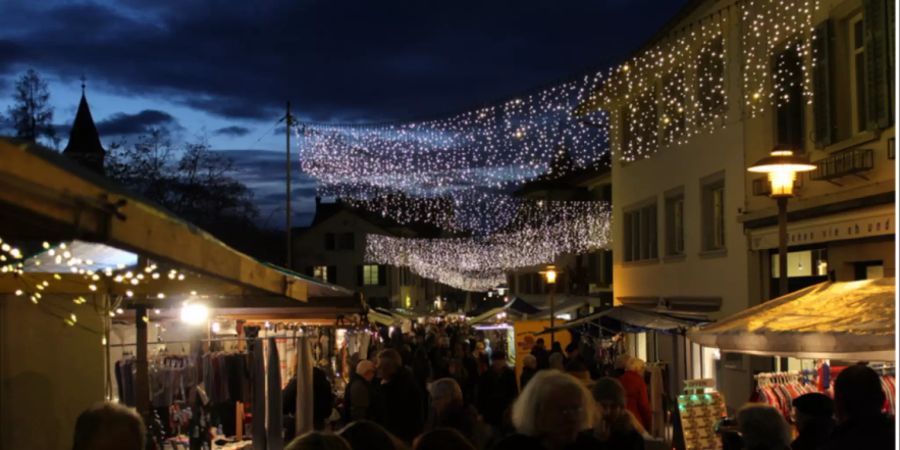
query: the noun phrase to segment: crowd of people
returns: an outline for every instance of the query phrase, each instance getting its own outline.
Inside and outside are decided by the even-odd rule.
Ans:
[[[577,450],[600,449],[643,450],[650,419],[642,360],[624,357],[615,364],[619,372],[593,379],[576,346],[564,353],[557,343],[547,350],[543,340],[538,339],[530,355],[523,357],[525,366],[518,381],[504,350],[489,351],[482,340],[470,338],[463,327],[441,327],[441,333],[395,338],[372,359],[358,361],[340,406],[343,425],[327,425],[317,416],[314,431],[291,438],[286,450]],[[893,420],[880,414],[884,396],[877,373],[862,364],[842,371],[834,383],[834,401],[822,394],[808,394],[795,399],[798,436],[792,441],[792,431],[781,413],[768,406],[751,403],[737,413],[739,447],[748,450],[829,450],[855,446],[874,449],[893,448],[894,434]],[[139,416],[118,405],[105,404],[82,414],[78,420],[73,450],[140,449],[145,438]],[[334,398],[321,399],[325,388],[314,386],[314,403],[325,408]],[[110,447],[103,444],[115,441],[122,445]]]

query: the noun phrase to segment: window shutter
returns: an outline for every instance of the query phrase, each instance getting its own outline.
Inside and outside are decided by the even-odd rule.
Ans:
[[[817,148],[824,148],[834,142],[834,123],[832,113],[833,109],[832,84],[832,60],[834,32],[831,20],[827,20],[816,27],[815,33],[814,50],[816,61],[813,74],[814,104],[814,121],[815,143]]]
[[[887,2],[893,0],[864,0],[864,24],[865,38],[867,129],[874,130],[888,127],[891,122],[891,103],[893,98],[890,86],[892,75],[889,68],[888,41]]]
[[[363,265],[358,265],[357,268],[357,285],[360,286],[364,286],[364,282]]]
[[[336,284],[337,276],[336,277],[337,270],[336,266],[328,266],[327,269],[327,279],[328,283],[335,284]]]
[[[378,265],[378,284],[379,286],[383,286],[387,285],[386,266],[382,265]]]

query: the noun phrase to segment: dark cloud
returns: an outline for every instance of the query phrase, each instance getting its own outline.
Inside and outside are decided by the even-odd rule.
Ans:
[[[84,73],[103,87],[126,95],[149,95],[229,118],[271,119],[283,115],[284,101],[293,100],[295,113],[304,119],[349,121],[412,118],[471,107],[615,61],[646,41],[686,1],[630,0],[601,0],[577,2],[551,2],[544,0],[521,0],[513,2],[489,2],[469,0],[373,2],[369,0],[211,3],[162,0],[147,4],[129,0],[109,5],[103,3],[5,0],[0,12],[17,20],[0,31],[0,69],[6,77],[13,66],[34,65],[63,78],[74,79]]]
[[[100,134],[104,136],[123,136],[143,134],[153,129],[163,129],[171,132],[180,130],[182,127],[172,115],[162,111],[147,109],[134,114],[122,113],[117,113],[97,123],[97,127]]]
[[[260,150],[221,150],[216,151],[234,161],[234,171],[232,175],[253,190],[255,202],[260,211],[260,223],[267,227],[282,227],[285,204],[285,154],[281,152]],[[299,226],[310,222],[315,211],[315,196],[317,184],[315,180],[299,172],[299,163],[294,163],[292,177],[292,208],[294,212],[294,223]]]
[[[249,134],[251,130],[249,128],[238,126],[229,126],[227,127],[220,128],[212,132],[216,135],[222,136],[237,137],[241,137]]]

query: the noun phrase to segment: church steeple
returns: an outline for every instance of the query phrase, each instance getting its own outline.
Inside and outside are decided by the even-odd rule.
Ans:
[[[102,145],[86,99],[85,90],[85,80],[82,76],[82,95],[75,119],[70,132],[69,140],[63,154],[74,159],[86,167],[104,175],[104,162],[106,153]]]

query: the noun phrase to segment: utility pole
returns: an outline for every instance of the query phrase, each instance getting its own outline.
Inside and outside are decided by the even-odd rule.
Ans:
[[[284,119],[286,126],[286,268],[292,269],[292,239],[291,200],[291,148],[290,141],[292,118],[290,108],[290,101],[288,101],[286,107],[286,115]]]

